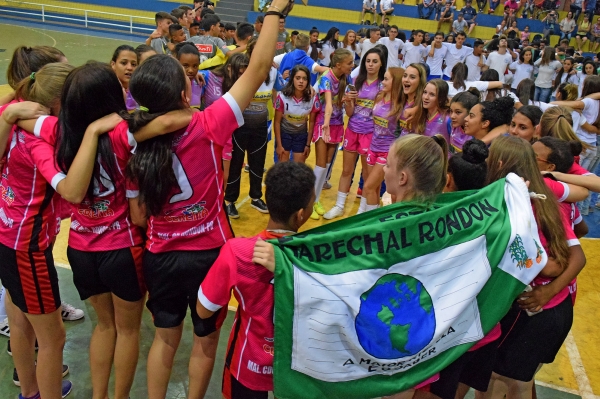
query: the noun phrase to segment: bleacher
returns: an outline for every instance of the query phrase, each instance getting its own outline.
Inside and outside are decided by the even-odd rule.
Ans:
[[[21,1],[13,0],[0,0],[0,18],[41,22],[45,24],[77,26],[89,29],[119,31],[135,35],[145,36],[154,29],[153,17],[157,11],[168,11],[185,2],[174,0],[72,0],[68,1],[56,0]],[[310,0],[309,6],[296,5],[292,14],[287,19],[286,26],[289,31],[294,30],[306,32],[314,26],[320,31],[322,36],[333,26],[339,28],[342,35],[350,29],[357,31],[364,26],[360,25],[362,4],[362,0]],[[437,31],[437,21],[433,20],[434,14],[427,20],[419,19],[415,0],[406,0],[404,4],[396,4],[394,15],[390,17],[390,25],[397,25],[408,37],[412,29],[421,29],[431,33]],[[502,20],[502,5],[493,14],[487,15],[487,5],[485,11],[477,16],[477,25],[468,39],[469,43],[475,38],[490,39],[495,33],[495,28]],[[518,29],[522,30],[529,25],[531,37],[543,31],[542,21],[517,18]],[[247,21],[254,22],[259,12],[250,10],[246,17]],[[225,2],[222,9],[223,19],[227,21],[232,18],[227,18],[228,7],[227,0],[220,0]],[[555,45],[560,37],[554,34],[551,38],[551,44]],[[459,10],[464,4],[464,0],[457,0],[456,5]],[[447,33],[450,28],[449,24],[444,24],[441,29]],[[564,18],[566,11],[559,11],[560,19]],[[254,0],[254,10],[258,10],[258,0]],[[219,15],[219,4],[216,0],[216,11]],[[244,0],[234,1],[241,4]],[[373,17],[368,13],[366,18]]]

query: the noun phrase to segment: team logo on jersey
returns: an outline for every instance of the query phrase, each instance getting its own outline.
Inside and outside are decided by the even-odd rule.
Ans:
[[[7,203],[10,207],[14,201],[15,197],[14,191],[9,187],[5,187],[2,185],[0,185],[0,190],[2,198],[3,201]]]
[[[77,214],[93,219],[97,219],[114,216],[114,212],[110,207],[109,209],[110,201],[108,200],[100,200],[91,205],[86,209],[79,209]],[[90,204],[86,201],[86,205]]]
[[[206,201],[199,202],[201,203],[186,206],[182,212],[182,215],[176,216],[166,216],[165,220],[169,222],[180,222],[200,220],[206,218],[209,213],[205,207]]]
[[[213,45],[209,44],[202,44],[196,43],[195,45],[199,52],[201,53],[208,54],[212,54],[213,52]]]
[[[264,352],[271,355],[272,356],[274,356],[274,347],[266,344],[264,344],[263,347]]]

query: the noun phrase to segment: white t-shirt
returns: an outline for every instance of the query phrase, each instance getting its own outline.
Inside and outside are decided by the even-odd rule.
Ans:
[[[361,60],[362,62],[362,58],[366,53],[366,52],[375,47],[378,43],[379,42],[372,43],[370,39],[367,39],[360,43],[361,47]]]
[[[426,49],[427,59],[426,57],[426,62],[430,69],[430,75],[434,75],[441,76],[442,74],[442,70],[443,62],[449,54],[447,49],[444,45],[440,49],[435,48],[433,57],[429,56],[432,47],[430,44]]]
[[[564,73],[561,76],[560,81],[557,86],[563,83],[574,84],[579,86],[580,82],[580,78],[578,74],[574,74]],[[557,76],[554,76],[554,80],[556,80]],[[556,96],[556,91],[554,95]]]
[[[504,76],[507,68],[512,62],[512,57],[508,51],[504,54],[499,54],[496,50],[495,52],[490,53],[486,61],[486,65],[498,72],[501,83],[505,81]]]
[[[541,65],[541,57],[533,64],[538,67],[538,73],[537,77],[535,81],[535,86],[542,88],[552,88],[552,81],[556,72],[563,66],[558,60],[552,61],[547,65]]]
[[[449,53],[446,59],[446,67],[443,72],[444,75],[450,77],[452,69],[458,63],[462,63],[466,61],[467,56],[473,53],[473,49],[463,45],[459,50],[456,46],[456,44],[443,42],[443,46],[447,48]]]
[[[342,44],[341,43],[341,47],[348,50],[353,54],[353,58],[356,60],[357,58],[360,59],[361,51],[361,43],[357,42],[355,44],[355,49],[353,49],[351,45],[346,46]]]
[[[400,39],[397,38],[393,41],[388,38],[390,37],[383,37],[377,42],[386,46],[388,50],[388,56],[387,67],[397,67],[400,65],[400,61],[398,58],[399,51],[401,51],[405,43]]]
[[[581,71],[578,71],[579,85],[579,95],[581,98],[585,80],[587,77],[592,75],[587,75]]]
[[[427,49],[423,45],[419,45],[415,46],[412,42],[406,42],[403,47],[402,51],[403,59],[403,67],[406,68],[412,63],[422,63],[423,59],[427,54]]]
[[[381,8],[385,11],[390,9],[393,8],[394,1],[392,0],[381,0],[380,3]]]
[[[600,106],[599,105],[599,101],[588,98],[583,98],[584,108],[582,114],[584,118],[591,124],[595,123],[597,119]],[[595,147],[596,145],[597,135],[593,133],[589,132],[585,130],[580,126],[576,133],[579,138],[583,141]]]
[[[514,75],[512,83],[510,88],[517,89],[518,85],[522,80],[527,78],[531,79],[533,75],[534,66],[530,64],[520,63],[518,60],[510,64],[509,69],[514,70]]]
[[[367,8],[371,9],[376,7],[377,5],[377,0],[364,0],[363,3],[363,8]]]
[[[469,81],[476,81],[480,79],[481,75],[481,69],[478,65],[480,61],[480,56],[476,56],[471,54],[466,57],[464,62],[468,68],[468,72],[467,79]],[[484,65],[486,61],[485,55],[482,54]]]
[[[462,88],[456,89],[452,82],[448,82],[449,89],[448,94],[448,98],[452,98],[456,95],[473,87],[477,88],[480,92],[484,92],[488,90],[489,84],[491,82],[483,81],[465,81],[466,90]]]
[[[330,42],[326,42],[322,44],[321,54],[325,57],[321,60],[321,64],[324,66],[330,66],[330,62],[331,62],[330,58],[332,53],[336,50],[335,49]]]

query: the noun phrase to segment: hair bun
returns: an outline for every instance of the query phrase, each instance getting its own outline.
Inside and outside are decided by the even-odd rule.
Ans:
[[[480,98],[481,93],[476,87],[472,86],[466,91],[474,95],[478,98]]]
[[[472,139],[464,143],[463,148],[462,156],[463,160],[473,164],[480,164],[486,161],[489,154],[488,146],[482,141],[477,139]]]
[[[502,96],[504,97],[499,97],[495,99],[494,99],[493,103],[497,106],[498,110],[498,111],[505,112],[510,112],[511,116],[512,114],[512,109],[514,106],[514,101],[512,97],[508,96]]]

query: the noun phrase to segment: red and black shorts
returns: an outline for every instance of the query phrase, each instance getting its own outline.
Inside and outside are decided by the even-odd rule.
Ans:
[[[248,388],[238,381],[231,373],[229,367],[225,366],[224,368],[222,384],[222,393],[225,399],[268,399],[268,391],[259,391]]]
[[[37,315],[42,314],[49,314],[57,310],[61,305],[58,283],[58,278],[51,247],[39,252],[16,251],[4,245],[0,244],[0,280],[9,293],[14,304],[25,313]]]
[[[73,280],[82,301],[92,296],[110,292],[124,301],[135,302],[143,298],[146,292],[143,276],[142,267],[143,247],[139,246],[107,251],[90,252],[77,250],[69,246],[67,250],[67,256],[73,272]]]

